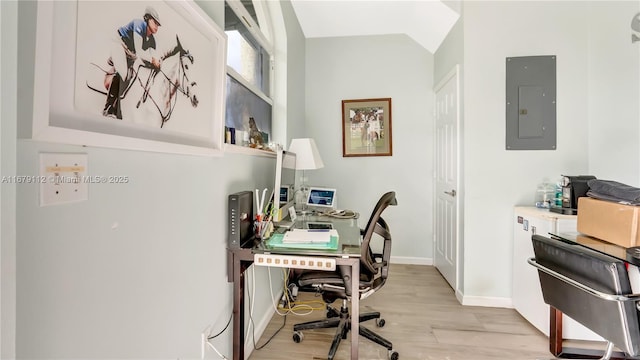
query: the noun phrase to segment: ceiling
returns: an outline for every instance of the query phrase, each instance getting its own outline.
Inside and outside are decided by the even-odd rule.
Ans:
[[[434,54],[460,15],[446,4],[438,0],[291,0],[294,9],[306,38],[314,38],[352,36],[393,34],[406,34],[430,52]]]

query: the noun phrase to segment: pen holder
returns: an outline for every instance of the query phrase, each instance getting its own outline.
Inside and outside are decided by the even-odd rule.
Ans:
[[[263,229],[262,222],[259,216],[254,219],[254,233],[256,238],[261,238],[262,231]]]
[[[270,238],[271,234],[272,234],[274,229],[273,222],[269,221],[264,225],[264,228],[262,234],[262,239],[266,239]]]
[[[273,230],[273,225],[272,221],[268,220],[262,220],[259,216],[254,219],[254,231],[256,239],[265,239],[270,237]]]

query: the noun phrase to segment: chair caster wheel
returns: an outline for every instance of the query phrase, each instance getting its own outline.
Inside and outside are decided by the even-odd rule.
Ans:
[[[340,315],[335,309],[331,308],[327,308],[326,315],[327,318],[330,318],[339,317]]]
[[[397,360],[399,359],[399,355],[398,352],[391,350],[389,352],[389,359],[392,360]]]
[[[385,320],[383,319],[377,319],[376,322],[377,327],[384,327],[385,323]]]
[[[293,334],[293,341],[296,343],[300,343],[303,339],[304,338],[303,333],[299,331],[295,331]]]

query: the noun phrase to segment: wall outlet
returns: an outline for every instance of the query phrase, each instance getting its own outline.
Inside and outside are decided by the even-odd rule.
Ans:
[[[88,199],[88,184],[85,180],[87,176],[87,171],[88,155],[80,153],[40,153],[40,196],[40,206],[44,206],[83,201]]]

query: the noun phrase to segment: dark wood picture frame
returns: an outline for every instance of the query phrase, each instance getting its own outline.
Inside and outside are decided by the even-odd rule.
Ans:
[[[391,98],[376,98],[370,99],[342,100],[342,133],[343,157],[382,156],[392,156]]]

